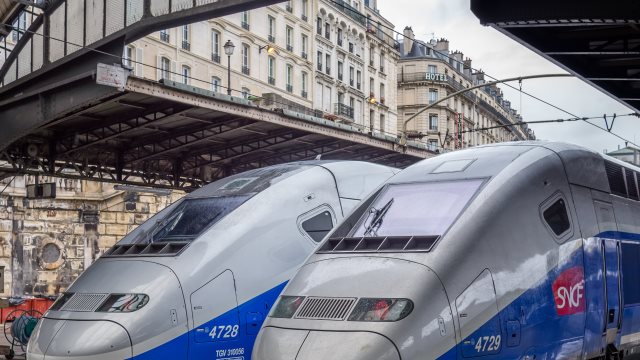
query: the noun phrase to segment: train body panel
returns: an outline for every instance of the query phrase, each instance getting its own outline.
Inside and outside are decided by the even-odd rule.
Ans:
[[[289,164],[251,171],[219,181],[192,193],[161,212],[128,235],[87,270],[44,317],[36,329],[28,350],[28,359],[56,359],[58,351],[83,352],[93,359],[152,359],[165,358],[188,359],[249,359],[257,333],[268,312],[287,282],[328,231],[363,197],[396,173],[395,169],[367,163],[326,161]],[[128,337],[129,345],[121,349],[118,336],[108,337],[94,348],[89,340],[82,346],[75,344],[65,328],[70,323],[104,323],[118,325]],[[102,335],[89,330],[85,337]],[[122,352],[105,351],[112,345]],[[72,306],[79,302],[83,305],[82,309]],[[121,295],[136,297],[122,300]],[[122,351],[130,353],[125,358]]]
[[[280,358],[272,336],[262,336],[277,328],[280,336],[286,336],[286,331],[338,333],[370,331],[394,342],[402,359],[592,359],[623,355],[625,359],[640,358],[640,285],[630,280],[640,278],[640,206],[637,190],[640,170],[575,146],[550,143],[517,143],[483,147],[447,154],[421,162],[399,173],[339,225],[289,283],[263,328],[254,352],[255,360]],[[411,262],[429,269],[440,282],[451,316],[453,339],[441,310],[439,291],[428,291],[431,276],[422,276],[399,265],[385,268],[385,281],[378,280],[382,266],[345,268],[342,263],[359,261]],[[310,299],[353,298],[355,303],[344,320],[308,319],[300,317]],[[406,317],[390,320],[403,298],[413,300],[414,308]],[[358,352],[359,344],[354,342],[340,358],[351,360],[368,359]],[[298,355],[290,360],[306,360],[333,356],[320,350],[314,357]],[[368,321],[350,321],[352,316],[361,314],[363,308],[367,310]],[[301,302],[286,312],[278,311],[293,298]],[[288,346],[287,354],[306,347],[304,342]],[[440,331],[425,331],[438,323]],[[340,273],[339,279],[331,276],[333,270]]]

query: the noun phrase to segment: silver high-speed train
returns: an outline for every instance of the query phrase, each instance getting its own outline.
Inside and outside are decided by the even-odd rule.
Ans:
[[[388,167],[360,162],[323,161],[288,164],[250,171],[215,182],[188,195],[147,221],[108,251],[79,277],[44,316],[33,333],[26,352],[29,360],[83,359],[100,360],[143,359],[249,359],[260,325],[286,283],[331,228],[364,198],[398,171]]]
[[[403,170],[363,203],[332,232],[289,283],[264,324],[254,347],[253,360],[322,360],[537,359],[640,359],[640,169],[585,149],[560,143],[525,142],[487,146],[441,155]]]

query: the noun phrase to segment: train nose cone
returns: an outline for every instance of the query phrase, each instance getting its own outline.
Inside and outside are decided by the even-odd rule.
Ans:
[[[107,321],[87,321],[57,320],[42,318],[30,340],[28,347],[29,360],[39,360],[43,359],[50,360],[67,359],[71,357],[77,360],[99,359],[104,360],[120,360],[132,357],[132,348],[129,336],[123,327],[113,322]]]
[[[293,330],[265,327],[253,354],[253,360],[294,360],[298,359],[311,360],[326,360],[330,358],[338,358],[344,360],[399,360],[400,356],[394,344],[385,337],[374,333],[366,332],[333,332]]]

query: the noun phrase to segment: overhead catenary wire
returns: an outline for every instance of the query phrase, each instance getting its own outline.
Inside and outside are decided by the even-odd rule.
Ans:
[[[39,34],[33,31],[22,29],[11,24],[0,23],[0,26],[4,26],[20,32],[39,36],[91,51],[105,55],[121,61],[125,60],[131,63],[140,65],[167,73],[210,85],[214,85],[212,82],[166,69],[153,65],[121,56],[116,55],[86,46],[74,43],[67,40],[56,38],[49,35]],[[565,113],[575,118],[582,118],[558,106],[529,93],[521,90],[505,82],[504,85],[522,93],[540,102],[557,110]],[[637,144],[609,130],[587,120],[582,120],[587,123],[624,141],[633,145],[638,146]],[[234,89],[229,86],[218,84],[220,88],[225,89],[244,94],[253,98],[262,99],[262,96],[249,93],[242,90]],[[430,48],[435,52],[451,60],[464,65],[464,62],[458,60],[443,52]],[[398,35],[405,36],[403,34],[390,27],[383,24],[379,24],[380,26],[390,30]],[[345,11],[350,11],[365,17],[365,15],[353,9],[344,7]],[[430,47],[431,46],[419,40],[413,40],[424,46]],[[271,100],[277,104],[288,106],[288,104],[275,100]],[[482,73],[490,79],[498,80],[498,79],[483,72]],[[340,6],[342,5],[334,0],[327,0]],[[517,126],[523,123],[518,121],[511,126]],[[379,131],[384,134],[397,135],[384,131]],[[483,71],[473,68],[469,69],[476,71]],[[238,34],[228,31],[232,34],[238,36]]]
[[[556,105],[542,99],[525,91],[507,83],[504,83],[504,85],[532,98],[533,99],[575,118],[580,118],[579,116]],[[413,39],[414,42],[429,48],[434,52],[441,55],[446,58],[459,64],[464,65],[464,61],[461,61],[451,56],[447,53],[436,49],[422,41],[417,39]],[[628,142],[638,147],[638,145],[631,141],[617,134],[606,128],[602,127],[587,120],[583,120],[588,124],[608,133],[626,142]],[[346,7],[342,4],[334,0],[326,0],[338,6],[346,11],[350,11],[366,18],[366,15],[361,13],[355,9]],[[396,34],[401,36],[405,36],[404,34],[387,25],[378,22],[377,26],[387,29]],[[498,78],[492,76],[477,68],[470,67],[470,70],[483,73],[488,78],[494,80],[498,80]],[[514,124],[515,125],[521,124],[521,122]]]

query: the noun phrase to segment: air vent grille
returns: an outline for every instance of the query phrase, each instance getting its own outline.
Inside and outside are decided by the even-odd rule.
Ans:
[[[93,312],[104,301],[108,294],[81,294],[75,293],[71,298],[61,309],[61,311],[82,312]]]
[[[626,169],[625,168],[625,172],[627,181],[627,186],[629,195],[629,199],[630,198],[634,200],[640,200],[637,186],[636,177],[638,174],[633,172],[633,171]]]
[[[392,252],[426,252],[430,251],[439,238],[439,236],[408,236],[404,237],[371,237],[355,238],[351,237],[339,238],[332,238],[325,242],[317,252],[318,254],[327,253],[369,253]]]
[[[305,301],[295,318],[299,319],[322,320],[329,320],[340,321],[345,320],[356,300],[355,298],[331,298],[309,297]]]
[[[102,257],[148,257],[171,256],[177,256],[188,246],[189,242],[169,242],[165,243],[137,244],[132,244],[116,245],[109,249]]]
[[[611,192],[612,194],[624,197],[627,197],[625,182],[623,171],[623,166],[607,161],[605,163],[606,170]]]

